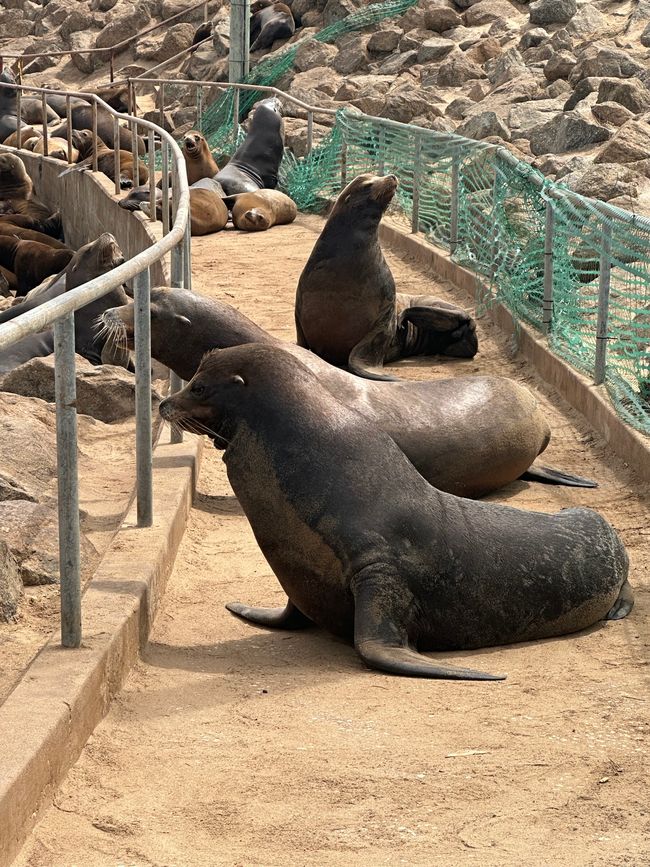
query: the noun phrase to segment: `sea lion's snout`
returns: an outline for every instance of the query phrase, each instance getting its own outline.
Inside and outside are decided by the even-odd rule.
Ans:
[[[371,197],[379,203],[386,206],[392,199],[398,187],[398,181],[395,175],[390,174],[384,177],[377,178],[372,184]]]
[[[133,180],[129,178],[124,176],[120,176],[120,189],[133,189]]]

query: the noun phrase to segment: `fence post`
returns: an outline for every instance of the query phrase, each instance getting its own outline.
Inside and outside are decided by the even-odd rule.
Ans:
[[[48,157],[49,153],[48,134],[47,111],[46,94],[42,92],[41,97],[42,123],[43,129],[43,155]]]
[[[308,110],[307,117],[307,134],[306,151],[306,155],[310,155],[313,145],[313,112]]]
[[[59,553],[61,607],[61,642],[64,647],[79,647],[81,643],[81,603],[77,441],[74,313],[69,313],[54,323],[56,425],[57,433]]]
[[[169,156],[168,143],[164,137],[161,142],[162,181],[162,213],[163,235],[165,235],[169,232],[170,226],[169,195]]]
[[[150,271],[148,267],[134,278],[134,305],[136,389],[136,467],[137,501],[137,523],[139,527],[151,526],[153,522],[152,471],[152,420],[151,397],[151,348],[150,325]]]
[[[458,245],[459,202],[459,185],[460,157],[458,151],[454,150],[452,157],[451,176],[450,207],[450,255],[454,253]]]
[[[341,186],[345,187],[347,183],[347,143],[342,141],[341,150]]]
[[[204,110],[203,105],[203,86],[199,85],[197,92],[197,130],[202,133],[202,119]]]
[[[240,92],[238,88],[235,88],[233,98],[233,148],[236,149],[239,129],[239,114],[240,96]]]
[[[542,313],[542,328],[545,334],[550,330],[553,313],[553,292],[554,288],[553,279],[554,275],[553,254],[554,226],[554,209],[550,199],[546,201],[545,224],[544,249],[544,281]]]
[[[385,152],[385,127],[380,124],[378,132],[378,152],[377,167],[376,171],[379,176],[383,176],[385,172],[385,160],[384,156]]]
[[[133,186],[136,187],[140,185],[139,158],[139,153],[138,142],[139,138],[137,121],[133,120],[131,123],[132,141],[133,174]]]
[[[16,106],[17,128],[17,148],[21,150],[22,140],[22,127],[23,123],[22,118],[22,90],[18,89],[16,92]]]
[[[154,130],[148,130],[148,145],[147,149],[148,153],[149,175],[149,199],[150,221],[155,222],[157,217],[156,188],[155,165],[156,167],[156,148],[154,134]]]
[[[596,345],[594,383],[598,386],[605,381],[608,333],[608,316],[611,275],[611,251],[612,227],[610,222],[603,222],[602,243],[600,262],[599,292],[596,337]]]
[[[415,138],[415,148],[413,168],[412,181],[413,186],[412,193],[412,213],[411,230],[413,234],[419,231],[420,205],[420,185],[421,165],[422,137],[420,133],[416,133]]]
[[[230,43],[229,66],[229,82],[241,82],[249,72],[250,19],[250,0],[231,0],[230,9]]]
[[[69,164],[72,163],[72,150],[73,146],[72,139],[72,132],[73,130],[72,125],[71,104],[71,100],[69,96],[66,96],[66,111],[67,133],[67,160]]]
[[[92,103],[92,123],[93,145],[93,171],[98,172],[98,157],[97,150],[98,128],[98,108],[96,100],[95,98]]]
[[[114,152],[114,179],[115,195],[119,195],[121,191],[120,182],[120,155],[119,122],[117,117],[113,117]]]
[[[185,228],[183,240],[183,253],[184,273],[183,277],[184,283],[184,288],[191,291],[192,287],[191,262],[191,220],[188,215],[188,219]]]

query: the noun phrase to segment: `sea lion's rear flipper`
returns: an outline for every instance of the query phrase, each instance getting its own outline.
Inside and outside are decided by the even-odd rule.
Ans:
[[[523,480],[537,481],[542,483],[587,488],[597,488],[599,483],[576,475],[566,473],[562,471],[543,466],[532,465],[525,472],[521,474],[519,478]]]
[[[375,566],[366,568],[352,580],[352,589],[355,600],[354,638],[356,650],[369,667],[398,675],[428,678],[470,680],[504,680],[506,675],[495,675],[475,670],[439,664],[420,654],[408,645],[405,630],[397,625],[407,623],[410,618],[413,599],[396,577]],[[371,575],[362,576],[370,571]]]
[[[607,620],[615,620],[622,619],[628,615],[634,606],[634,592],[627,578],[622,585],[617,599],[605,618]]]
[[[227,603],[225,608],[238,617],[252,623],[270,628],[293,630],[305,628],[313,625],[312,621],[300,612],[289,599],[285,608],[261,608],[249,607],[239,603]]]
[[[360,377],[373,380],[386,381],[399,381],[398,378],[383,372],[383,364],[387,349],[390,341],[387,336],[387,330],[384,324],[378,325],[353,347],[348,358],[348,370]]]

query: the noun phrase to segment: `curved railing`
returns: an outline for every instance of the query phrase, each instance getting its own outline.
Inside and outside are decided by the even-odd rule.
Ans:
[[[69,117],[71,97],[81,97],[93,105],[93,128],[97,131],[97,108],[111,114],[116,128],[120,121],[127,121],[133,132],[145,130],[151,157],[160,145],[165,175],[171,169],[172,183],[172,221],[169,225],[169,187],[163,183],[163,238],[150,247],[114,269],[31,310],[0,326],[0,349],[5,349],[27,335],[39,332],[54,325],[58,468],[59,551],[60,559],[62,644],[67,647],[79,647],[81,639],[80,562],[77,456],[76,391],[74,312],[130,280],[134,280],[136,396],[136,483],[138,526],[150,526],[152,522],[152,451],[150,312],[151,267],[171,252],[171,282],[174,287],[191,287],[189,192],[184,156],[173,138],[157,125],[130,115],[120,114],[94,95],[81,92],[57,91],[13,85],[0,85],[0,87],[17,88],[20,94],[27,90],[41,93],[44,106],[46,94],[58,93],[67,96]],[[155,177],[152,170],[150,189],[154,195]],[[178,380],[172,379],[172,389],[178,387]],[[119,192],[119,162],[116,185]],[[134,148],[137,157],[137,144],[134,135]]]

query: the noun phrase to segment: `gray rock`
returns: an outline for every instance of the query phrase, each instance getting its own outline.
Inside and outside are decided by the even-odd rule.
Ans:
[[[453,0],[456,6],[462,9],[467,9],[476,4],[483,1],[481,0]]]
[[[96,27],[95,16],[89,12],[81,9],[74,9],[66,18],[61,25],[59,32],[60,37],[67,42],[72,32],[89,31]]]
[[[370,38],[367,45],[367,50],[372,54],[385,54],[393,52],[398,46],[401,38],[404,35],[401,29],[394,27],[383,30],[379,30],[373,33]]]
[[[572,111],[576,106],[591,94],[599,90],[602,79],[594,77],[588,77],[581,80],[575,87],[573,92],[564,105],[564,111]]]
[[[650,123],[642,120],[630,120],[621,127],[594,159],[594,163],[617,163],[626,164],[646,159],[650,153]]]
[[[23,11],[18,9],[9,9],[0,13],[0,30],[1,38],[18,38],[28,36],[35,32],[34,22],[25,17]]]
[[[419,48],[416,62],[424,64],[430,62],[435,62],[443,60],[456,46],[452,41],[439,37],[433,37],[424,41]]]
[[[326,27],[345,18],[349,15],[358,10],[352,0],[327,0],[323,10],[323,22]]]
[[[417,50],[411,50],[411,51],[399,52],[392,55],[383,62],[377,70],[378,74],[387,75],[396,75],[414,65],[417,61]]]
[[[476,79],[481,79],[486,77],[481,67],[476,64],[467,58],[461,51],[452,53],[441,65],[438,74],[438,85],[450,87],[461,87],[465,82]]]
[[[547,122],[531,130],[530,137],[531,151],[536,155],[552,153],[563,153],[583,148],[610,139],[611,133],[605,128],[596,124],[592,124],[587,121],[576,112],[569,112],[558,116]]]
[[[166,31],[161,45],[154,58],[156,61],[161,62],[170,58],[191,46],[196,27],[190,23],[179,23],[173,25]]]
[[[462,19],[453,8],[446,5],[438,5],[434,6],[426,6],[424,13],[424,28],[438,33],[442,33],[462,25]]]
[[[489,64],[488,78],[492,84],[496,87],[526,74],[526,67],[520,52],[515,48],[511,48]]]
[[[636,116],[631,111],[618,103],[614,102],[604,102],[591,106],[592,113],[599,123],[619,127]]]
[[[597,103],[616,102],[623,106],[635,115],[650,110],[650,90],[637,80],[638,79],[604,79],[599,83]]]
[[[109,423],[126,419],[134,416],[135,398],[135,377],[123,368],[110,365],[94,366],[81,357],[77,357],[76,383],[77,393],[76,405],[78,413],[88,415],[101,421]],[[4,392],[25,396],[35,397],[48,402],[54,402],[54,360],[52,356],[33,359],[6,374],[1,381],[0,386]],[[195,109],[181,109],[185,111],[192,111],[195,118]]]
[[[645,47],[650,47],[650,21],[641,35],[640,40],[641,44]]]
[[[341,75],[349,75],[361,70],[367,69],[370,59],[367,50],[367,45],[370,38],[368,34],[356,35],[358,34],[351,34],[346,37],[339,40],[338,45],[339,51],[332,63],[333,69]]]
[[[91,11],[95,11],[106,12],[111,10],[117,4],[118,0],[91,0],[90,7]]]
[[[502,55],[503,51],[499,41],[492,36],[481,39],[466,51],[466,56],[471,60],[481,66],[494,59]]]
[[[131,13],[113,17],[115,19],[105,26],[98,35],[94,46],[98,48],[110,48],[125,40],[137,35],[151,20],[146,4],[133,6]]]
[[[400,39],[398,47],[400,52],[404,52],[412,50],[418,51],[423,42],[432,37],[432,34],[428,31],[421,28],[417,28],[406,32]]]
[[[544,25],[551,24],[564,24],[570,21],[577,11],[577,7],[576,0],[536,0],[536,2],[531,2],[529,7],[531,23]]]
[[[550,100],[537,100],[525,103],[519,103],[512,106],[509,110],[507,118],[507,123],[513,134],[522,137],[527,137],[528,131],[557,117],[562,112],[561,103],[551,98]]]
[[[549,59],[544,68],[544,74],[548,81],[552,82],[558,79],[568,79],[569,75],[577,62],[575,57],[569,52],[565,50],[562,50],[557,52]]]
[[[445,110],[445,114],[453,119],[461,121],[465,119],[466,112],[470,109],[474,107],[475,103],[467,97],[461,96],[451,101]]]
[[[641,75],[646,69],[644,64],[636,61],[629,53],[621,49],[607,47],[598,49],[597,46],[588,46],[584,53],[584,58],[580,60],[574,69],[569,81],[574,84],[586,77],[628,78]]]
[[[516,8],[507,0],[480,0],[480,2],[472,5],[464,14],[465,23],[469,26],[481,26],[502,19],[507,20],[517,14]]]
[[[409,123],[419,116],[431,119],[442,116],[442,110],[431,103],[424,93],[411,87],[403,87],[396,91],[389,93],[386,98],[382,116],[404,123]]]
[[[608,29],[609,21],[608,16],[596,8],[595,4],[590,2],[581,7],[567,24],[566,30],[572,36],[582,39],[592,38],[597,37]]]
[[[307,124],[306,120],[294,118],[285,118],[284,124],[285,134],[285,145],[298,159],[307,155]],[[319,144],[322,139],[330,133],[329,128],[317,123],[313,123],[313,145]]]
[[[537,27],[539,28],[532,28],[525,31],[520,40],[519,47],[522,51],[539,46],[549,38],[548,32],[545,29]]]
[[[8,623],[13,621],[16,616],[19,602],[23,587],[21,580],[17,561],[4,540],[0,539],[0,622]]]
[[[473,139],[480,140],[490,137],[497,137],[505,141],[509,141],[511,137],[510,132],[504,122],[492,111],[487,111],[470,118],[457,128],[457,134]]]
[[[85,32],[73,32],[69,38],[69,45],[72,52],[71,57],[72,64],[80,71],[86,74],[90,74],[96,70],[104,62],[100,52],[94,52],[88,53],[88,49],[94,47],[95,39],[94,34]]]
[[[295,58],[294,65],[299,72],[304,72],[315,67],[326,67],[330,65],[338,53],[338,49],[333,45],[310,40],[302,44],[297,48]]]
[[[562,180],[571,189],[579,194],[604,201],[608,201],[619,196],[638,197],[640,188],[647,184],[647,179],[642,175],[626,166],[611,164],[607,165],[592,166],[582,171],[576,171],[566,175]]]
[[[160,16],[163,20],[167,20],[177,14],[185,10],[189,10],[195,4],[195,0],[163,0],[160,12]],[[188,22],[198,22],[203,21],[204,12],[202,6],[192,12],[187,12],[186,16],[184,16],[183,21]]]
[[[546,89],[546,92],[549,98],[561,98],[565,99],[571,92],[571,88],[568,82],[562,79],[558,79],[555,81],[550,83]]]
[[[329,67],[315,67],[307,71],[297,74],[292,81],[289,92],[298,99],[309,104],[320,104],[326,107],[331,107],[323,97],[333,97],[341,85],[341,77]]]

